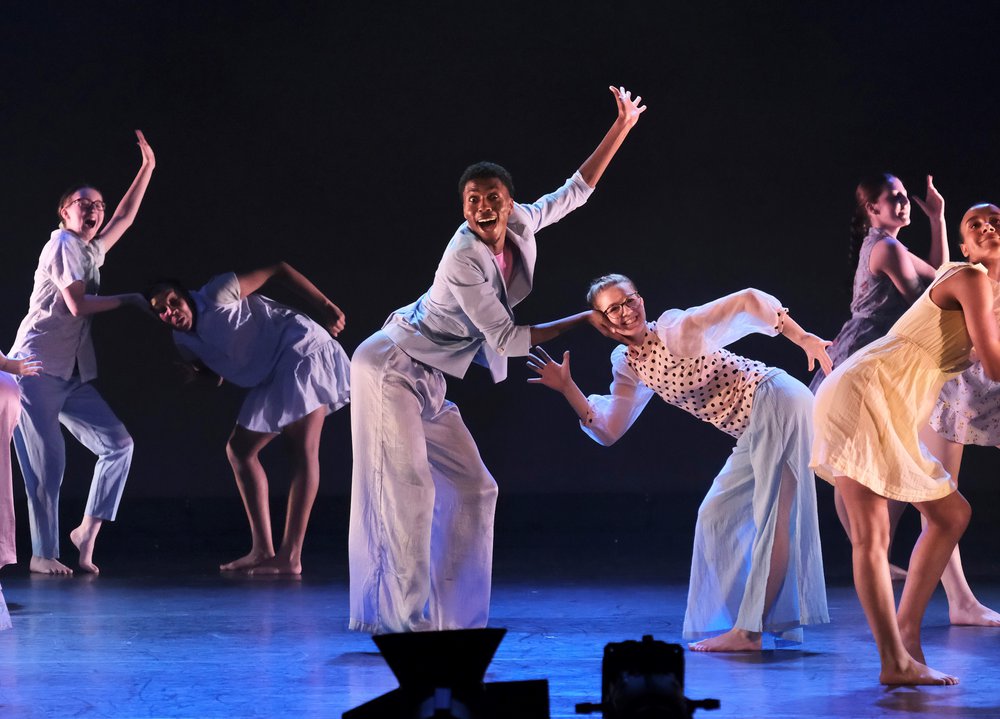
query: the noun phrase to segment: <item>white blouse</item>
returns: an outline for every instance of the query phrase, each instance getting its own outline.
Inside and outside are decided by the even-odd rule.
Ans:
[[[649,323],[642,344],[636,347],[619,346],[612,352],[613,379],[609,395],[590,395],[588,415],[581,422],[581,429],[602,445],[611,445],[626,432],[655,393],[665,401],[680,408],[738,438],[748,426],[755,388],[765,379],[779,370],[722,349],[727,345],[751,333],[759,333],[774,336],[780,333],[787,310],[772,296],[751,287],[703,305],[685,310],[674,309],[664,312],[656,322]]]

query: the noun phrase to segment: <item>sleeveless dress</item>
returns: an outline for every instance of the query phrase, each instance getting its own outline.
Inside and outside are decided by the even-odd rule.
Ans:
[[[815,432],[811,467],[822,478],[834,484],[836,476],[848,476],[882,496],[906,502],[919,502],[940,499],[956,490],[952,478],[919,440],[918,431],[928,420],[943,383],[968,368],[972,346],[962,310],[941,310],[930,298],[931,288],[960,271],[987,271],[982,266],[950,262],[940,269],[931,285],[891,328],[887,335],[856,352],[827,378],[817,393],[814,416]]]
[[[977,362],[967,370],[944,385],[930,419],[930,424],[934,430],[950,441],[965,445],[1000,446],[1000,382],[995,382],[987,378],[981,364]],[[994,283],[994,313],[1000,321],[1000,284]]]
[[[890,236],[881,229],[871,228],[861,244],[852,290],[851,317],[843,326],[827,350],[835,368],[860,348],[885,335],[892,326],[910,306],[888,276],[882,273],[871,273],[870,268],[870,255],[875,245],[881,240]],[[808,388],[815,394],[826,376],[823,370],[818,368]]]

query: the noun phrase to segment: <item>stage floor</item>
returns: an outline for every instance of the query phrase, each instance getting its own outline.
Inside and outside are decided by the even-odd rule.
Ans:
[[[198,576],[155,576],[46,578],[21,575],[4,580],[3,590],[12,611],[14,629],[0,633],[0,715],[6,719],[65,717],[334,717],[397,686],[369,636],[348,632],[346,578],[307,576],[301,580],[234,578],[205,573]],[[708,655],[685,651],[687,697],[721,699],[721,710],[695,712],[704,717],[890,717],[908,715],[943,717],[1000,717],[1000,681],[996,678],[1000,629],[949,627],[943,596],[936,596],[925,621],[925,648],[932,665],[962,677],[958,687],[887,688],[877,685],[877,657],[852,587],[836,586],[830,589],[832,624],[807,630],[804,647],[752,654]],[[498,579],[494,591],[491,625],[509,630],[488,670],[487,681],[549,679],[551,717],[572,717],[577,702],[599,701],[602,652],[605,644],[650,635],[667,642],[679,642],[686,588],[678,583]],[[982,597],[1000,607],[1000,586],[978,584]]]
[[[219,575],[217,565],[246,551],[247,531],[238,500],[132,500],[102,532],[96,558],[103,574],[63,578],[32,576],[25,569],[30,546],[23,512],[17,517],[21,562],[0,572],[15,628],[0,633],[0,719],[132,718],[340,717],[342,713],[397,687],[395,680],[369,636],[347,632],[346,498],[320,499],[313,513],[301,580]],[[680,642],[694,520],[700,496],[688,495],[502,496],[497,512],[491,625],[509,630],[487,672],[487,681],[549,680],[551,717],[571,717],[578,702],[599,701],[604,645],[649,635],[668,643]],[[932,666],[960,676],[959,686],[887,689],[877,684],[877,655],[850,581],[849,546],[825,496],[820,515],[832,624],[807,629],[801,649],[734,655],[706,655],[685,651],[687,697],[720,699],[720,711],[697,710],[695,717],[787,718],[924,716],[1000,718],[1000,629],[949,627],[943,593],[936,594],[925,621],[925,649]],[[982,548],[994,545],[993,503],[982,500],[969,532],[966,563],[974,589],[987,604],[1000,608],[1000,566]],[[911,511],[896,540],[901,550],[911,547],[917,522]],[[68,527],[80,508],[68,503],[62,525]],[[72,547],[63,546],[65,562],[76,560]]]

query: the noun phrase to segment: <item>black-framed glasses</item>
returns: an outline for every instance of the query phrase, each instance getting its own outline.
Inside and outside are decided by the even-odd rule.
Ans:
[[[78,198],[68,203],[64,206],[64,209],[69,207],[74,204],[79,204],[81,211],[86,212],[93,208],[95,211],[102,212],[106,210],[106,203],[101,200],[93,201],[87,198]]]
[[[619,319],[622,315],[625,308],[633,310],[638,308],[642,299],[638,292],[634,292],[627,295],[625,299],[619,303],[613,304],[606,308],[603,312],[605,316],[611,319]]]

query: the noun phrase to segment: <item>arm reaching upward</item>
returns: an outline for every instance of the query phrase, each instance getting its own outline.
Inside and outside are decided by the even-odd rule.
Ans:
[[[105,251],[109,251],[121,238],[124,233],[133,223],[143,198],[155,165],[155,156],[151,148],[140,130],[135,130],[143,161],[135,178],[116,208],[111,218],[97,237],[103,242]]]
[[[928,264],[934,270],[938,269],[943,264],[949,262],[950,256],[945,219],[944,199],[934,185],[932,175],[927,175],[927,194],[923,200],[914,195],[912,199],[928,217],[931,225],[931,243],[928,258]],[[931,272],[930,279],[934,278]]]
[[[580,174],[589,187],[595,187],[613,157],[632,128],[637,122],[640,114],[646,110],[646,105],[640,105],[642,96],[637,96],[633,99],[630,92],[623,87],[616,88],[611,85],[610,89],[615,98],[618,109],[618,116],[596,149],[579,168]]]

